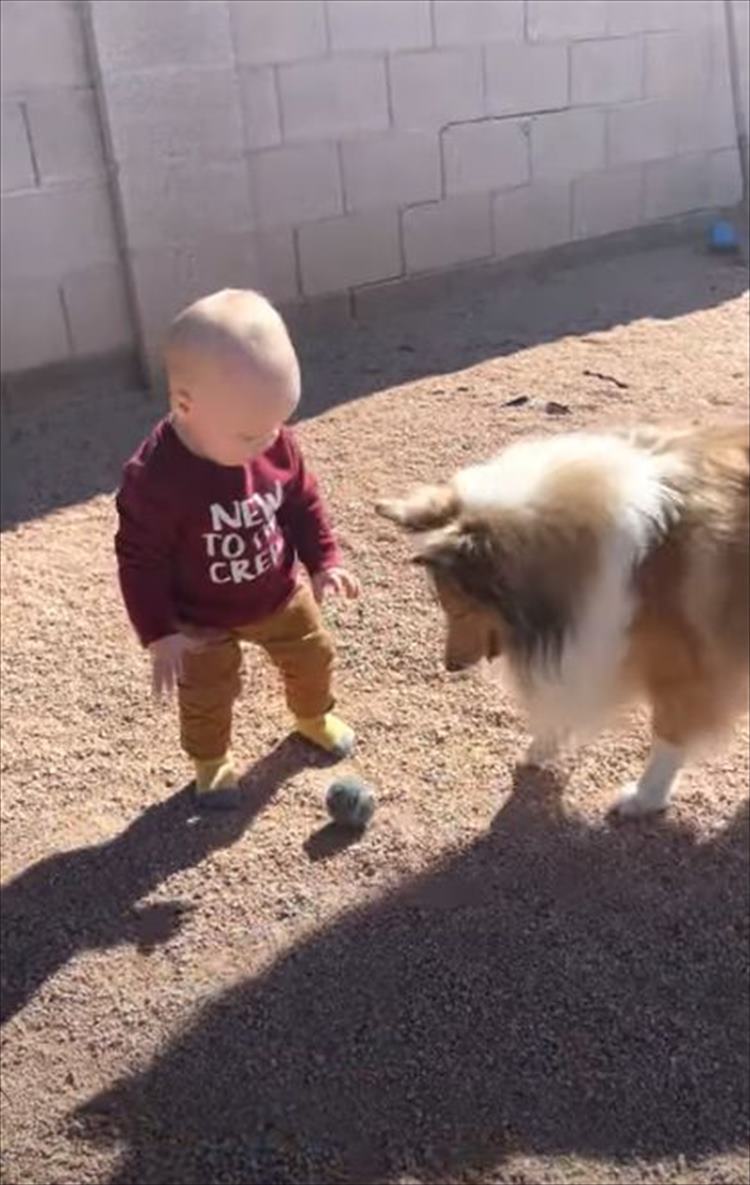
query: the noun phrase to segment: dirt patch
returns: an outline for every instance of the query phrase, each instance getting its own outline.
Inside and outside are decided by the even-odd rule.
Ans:
[[[3,1176],[6,1185],[202,1182],[529,1182],[745,1182],[747,1168],[747,738],[743,723],[727,747],[690,770],[668,819],[617,826],[606,815],[613,791],[636,772],[648,739],[637,715],[581,753],[558,782],[516,768],[527,738],[511,704],[476,678],[455,680],[440,671],[440,620],[402,538],[370,511],[375,499],[448,472],[520,435],[649,418],[694,423],[747,413],[747,296],[741,270],[680,248],[604,263],[379,319],[303,345],[312,418],[299,428],[330,497],[347,556],[366,586],[360,607],[329,609],[340,647],[342,710],[360,732],[359,768],[379,792],[376,819],[359,843],[330,842],[322,799],[330,773],[288,738],[281,696],[258,655],[248,654],[245,698],[237,714],[236,747],[249,766],[241,815],[212,822],[193,818],[173,715],[151,710],[143,661],[123,617],[114,582],[112,490],[120,460],[157,410],[141,398],[84,397],[64,406],[52,401],[13,416],[3,552]]]

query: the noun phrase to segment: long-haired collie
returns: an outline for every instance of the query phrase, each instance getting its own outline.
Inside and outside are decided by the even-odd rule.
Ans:
[[[684,759],[698,743],[722,730],[747,703],[749,635],[749,431],[744,426],[683,431],[644,428],[618,434],[573,434],[516,442],[487,463],[465,468],[445,484],[420,488],[404,499],[379,503],[378,512],[411,531],[429,531],[414,559],[429,570],[447,622],[446,667],[454,671],[500,656],[528,713],[533,741],[527,760],[538,764],[552,757],[563,739],[591,735],[619,705],[639,697],[651,704],[653,732],[651,754],[639,779],[620,793],[618,810],[634,816],[664,809]]]

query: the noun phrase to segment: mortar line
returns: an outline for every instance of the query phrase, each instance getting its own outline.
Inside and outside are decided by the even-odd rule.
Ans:
[[[38,188],[42,186],[41,173],[34,145],[29,116],[26,102],[20,101],[19,107],[26,137],[31,161],[35,185]]]

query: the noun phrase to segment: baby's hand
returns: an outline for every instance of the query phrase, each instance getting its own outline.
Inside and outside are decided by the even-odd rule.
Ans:
[[[334,567],[318,573],[312,577],[312,587],[315,598],[318,603],[322,602],[326,594],[331,592],[337,595],[342,595],[350,599],[357,599],[362,591],[358,579],[342,567]]]
[[[186,654],[203,648],[208,642],[221,636],[220,631],[195,631],[191,637],[181,631],[159,639],[148,647],[152,662],[152,685],[154,697],[158,700],[170,699],[184,671],[184,659]]]

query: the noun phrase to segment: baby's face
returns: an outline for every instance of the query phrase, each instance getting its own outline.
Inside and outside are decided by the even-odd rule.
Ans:
[[[291,417],[299,401],[300,390],[299,371],[296,364],[283,374],[265,375],[241,362],[214,362],[197,368],[174,396],[174,408],[194,448],[202,455],[222,466],[240,466],[270,448],[284,423]]]

